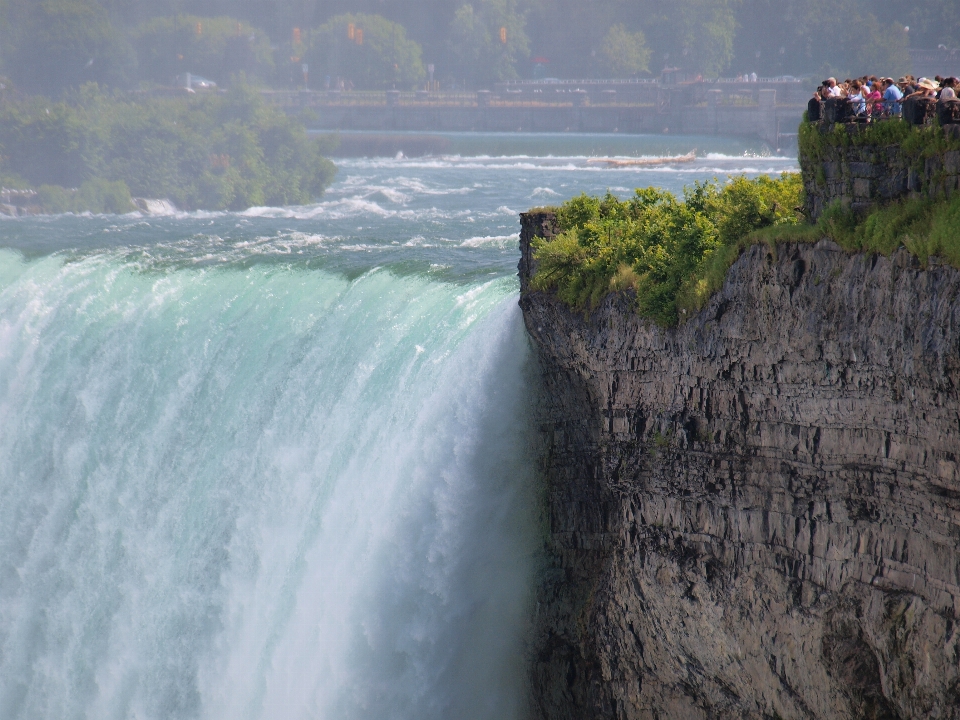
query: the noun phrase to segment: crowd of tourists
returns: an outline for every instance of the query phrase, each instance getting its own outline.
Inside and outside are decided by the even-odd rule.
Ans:
[[[915,78],[910,74],[895,81],[889,77],[865,76],[840,82],[831,77],[823,81],[817,89],[811,102],[818,104],[831,98],[845,98],[849,103],[851,114],[858,118],[872,118],[895,117],[901,115],[904,101],[925,99],[939,103],[957,99],[957,93],[960,89],[960,80],[954,77]]]

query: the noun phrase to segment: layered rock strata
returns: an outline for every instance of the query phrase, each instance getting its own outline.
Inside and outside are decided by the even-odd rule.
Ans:
[[[960,718],[960,272],[933,262],[924,269],[908,254],[851,256],[826,239],[814,245],[753,246],[734,264],[724,287],[703,311],[676,329],[662,329],[634,314],[628,294],[611,295],[589,315],[572,310],[549,294],[530,291],[530,239],[551,231],[550,215],[523,216],[520,302],[528,330],[536,343],[547,389],[541,424],[545,439],[550,566],[544,570],[538,598],[533,664],[534,705],[540,718]]]

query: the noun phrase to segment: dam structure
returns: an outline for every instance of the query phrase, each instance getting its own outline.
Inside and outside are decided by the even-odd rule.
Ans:
[[[547,82],[531,81],[497,84],[494,89],[471,92],[410,92],[282,91],[264,92],[270,101],[292,112],[313,111],[318,130],[410,131],[549,132],[713,135],[758,138],[774,149],[795,147],[796,131],[810,93],[807,84],[797,80],[763,79],[753,82],[719,81],[711,82],[613,81],[579,80]]]

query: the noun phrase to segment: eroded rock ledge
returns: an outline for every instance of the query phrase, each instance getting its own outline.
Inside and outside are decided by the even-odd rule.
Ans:
[[[529,291],[530,238],[550,226],[550,217],[527,215],[523,220],[520,302],[528,329],[538,349],[548,393],[544,413],[552,567],[545,571],[538,598],[533,676],[536,708],[542,718],[960,718],[960,271],[933,263],[925,269],[903,251],[892,256],[849,255],[832,243],[749,248],[733,266],[725,286],[699,315],[677,329],[663,330],[634,315],[625,296],[611,296],[587,317],[548,295]]]

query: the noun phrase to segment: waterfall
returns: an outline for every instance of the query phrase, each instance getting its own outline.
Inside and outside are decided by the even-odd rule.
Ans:
[[[511,277],[452,282],[374,268],[356,276],[276,262],[155,266],[110,249],[75,257],[56,253],[33,258],[0,248],[0,718],[312,718],[335,719],[519,718],[525,715],[524,629],[529,620],[538,523],[530,407],[536,383]]]

